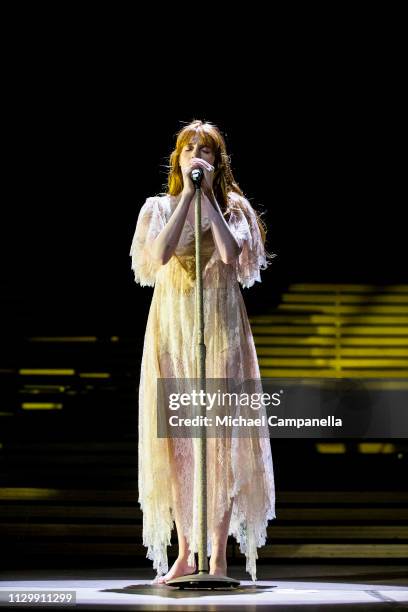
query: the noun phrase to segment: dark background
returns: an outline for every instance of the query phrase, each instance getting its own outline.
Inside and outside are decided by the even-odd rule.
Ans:
[[[31,556],[44,553],[47,562],[64,562],[64,554],[99,556],[101,550],[110,555],[109,542],[118,542],[134,563],[134,544],[142,563],[146,563],[141,537],[141,512],[129,519],[129,533],[119,537],[107,530],[92,541],[87,522],[98,524],[100,507],[117,505],[120,524],[123,505],[131,514],[137,505],[137,396],[144,331],[153,289],[134,284],[129,253],[138,213],[146,198],[164,190],[166,167],[179,128],[197,118],[214,122],[225,135],[235,178],[256,209],[267,212],[268,250],[279,255],[262,277],[263,282],[243,292],[249,315],[267,312],[292,282],[385,284],[408,283],[406,245],[405,97],[399,66],[370,52],[344,57],[341,45],[337,57],[326,58],[324,47],[313,57],[301,51],[284,67],[286,49],[265,64],[258,78],[256,61],[241,65],[234,51],[203,65],[203,78],[189,78],[166,46],[155,38],[162,56],[159,63],[109,40],[81,51],[74,35],[59,46],[57,29],[51,42],[38,38],[33,46],[13,51],[21,54],[6,94],[8,105],[4,120],[11,132],[3,165],[6,186],[1,231],[0,306],[2,313],[0,494],[3,487],[15,490],[2,498],[2,518],[8,551],[16,551],[16,564],[31,564]],[[364,522],[365,498],[358,491],[373,490],[371,505],[390,503],[376,492],[404,490],[405,442],[399,453],[368,455],[358,453],[352,441],[343,455],[318,455],[313,441],[274,441],[273,452],[279,504],[296,509],[310,505],[310,491],[354,491],[347,503],[358,507]],[[64,393],[47,398],[65,403],[62,411],[23,411],[20,403],[34,399],[24,383],[39,383],[67,385]],[[23,367],[73,367],[78,372],[109,371],[111,379],[89,386],[83,378],[23,377],[17,373]],[[97,336],[94,345],[32,344],[31,336]],[[70,507],[80,510],[83,504],[96,508],[86,521],[71,514]],[[35,518],[42,502],[50,519]],[[48,497],[36,497],[37,488],[54,491]],[[69,525],[76,521],[83,531],[73,536]],[[344,498],[328,496],[323,502],[317,497],[316,506]],[[48,519],[49,535],[35,529]],[[60,501],[68,510],[49,510]],[[9,524],[14,518],[22,523],[10,531]],[[54,525],[68,523],[63,535]],[[32,499],[20,492],[31,486]],[[32,537],[24,530],[33,521]],[[324,508],[317,521],[327,520]],[[231,73],[233,60],[238,76]]]
[[[151,290],[133,285],[129,252],[138,212],[146,198],[162,190],[166,182],[166,165],[180,126],[197,117],[217,124],[225,135],[236,180],[255,207],[266,212],[268,248],[279,256],[263,275],[263,283],[243,292],[250,309],[274,299],[289,282],[326,282],[400,283],[407,280],[405,215],[406,199],[401,133],[404,101],[400,81],[391,70],[374,66],[307,70],[305,65],[281,82],[266,78],[262,87],[250,81],[230,85],[225,91],[199,83],[195,92],[192,82],[172,86],[130,78],[128,64],[89,63],[89,58],[58,57],[58,62],[48,53],[46,63],[26,57],[18,88],[9,90],[13,111],[11,151],[7,161],[12,179],[7,213],[11,212],[13,223],[3,236],[7,265],[2,268],[2,283],[6,294],[13,298],[6,316],[15,314],[17,302],[24,313],[24,323],[30,331],[62,319],[74,329],[108,326],[121,334],[145,323],[134,314],[151,300]],[[35,293],[35,300],[25,298]]]

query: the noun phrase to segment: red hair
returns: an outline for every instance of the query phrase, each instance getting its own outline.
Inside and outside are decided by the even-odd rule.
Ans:
[[[225,140],[220,130],[212,123],[199,120],[194,120],[177,132],[176,145],[169,158],[168,189],[168,194],[175,196],[180,194],[183,188],[183,179],[179,159],[184,146],[189,143],[193,136],[198,136],[200,144],[210,147],[215,155],[214,165],[215,169],[214,173],[213,188],[215,197],[225,215],[230,207],[228,199],[228,193],[232,191],[243,197],[245,197],[242,191],[234,178],[230,163],[230,159],[227,153]],[[267,230],[259,214],[253,209],[256,216],[263,243],[265,244],[266,234]]]

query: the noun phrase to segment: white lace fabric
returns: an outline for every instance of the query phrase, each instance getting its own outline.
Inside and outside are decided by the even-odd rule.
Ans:
[[[143,543],[159,577],[168,571],[167,548],[176,519],[187,539],[191,553],[188,563],[193,564],[193,554],[198,551],[198,515],[195,466],[195,438],[157,438],[157,378],[196,378],[195,365],[197,333],[195,318],[195,257],[194,228],[185,224],[175,253],[166,265],[155,264],[149,256],[148,246],[165,226],[177,203],[177,198],[165,195],[148,198],[140,210],[130,252],[136,282],[143,286],[154,286],[144,341],[139,390],[138,500],[143,513]],[[206,347],[206,377],[241,381],[260,378],[257,356],[244,301],[239,286],[250,287],[257,281],[261,282],[260,271],[269,265],[253,209],[245,198],[230,192],[228,226],[242,248],[241,254],[233,264],[223,264],[214,242],[208,218],[204,216],[202,222],[203,293],[204,297],[204,340]],[[207,438],[207,554],[211,555],[211,535],[233,500],[229,532],[236,540],[246,559],[246,570],[256,582],[257,549],[266,543],[268,521],[275,518],[275,492],[273,466],[270,444],[267,432],[252,428],[250,437]],[[261,408],[256,416],[265,413]]]

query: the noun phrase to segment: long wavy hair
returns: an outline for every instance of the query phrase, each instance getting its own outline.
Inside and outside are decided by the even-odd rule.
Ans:
[[[169,158],[167,185],[168,194],[175,196],[179,195],[183,188],[183,179],[179,159],[184,146],[189,143],[192,137],[198,135],[200,144],[210,147],[215,155],[213,187],[215,197],[224,215],[227,213],[230,207],[227,194],[231,191],[245,197],[234,177],[232,172],[230,159],[227,153],[226,144],[223,136],[218,127],[208,121],[194,120],[182,128],[177,133],[176,145]],[[265,244],[267,229],[261,217],[261,214],[252,207],[256,216],[264,246]]]

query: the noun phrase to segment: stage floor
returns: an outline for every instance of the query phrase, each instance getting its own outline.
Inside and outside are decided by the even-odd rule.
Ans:
[[[99,610],[119,608],[123,610],[151,610],[160,611],[181,609],[196,610],[253,610],[255,606],[286,610],[343,610],[357,609],[361,611],[387,608],[408,610],[408,565],[258,565],[258,580],[253,584],[243,567],[228,566],[228,575],[241,581],[240,588],[228,591],[202,591],[180,590],[173,587],[149,584],[156,574],[151,570],[138,568],[92,569],[9,570],[1,572],[0,595],[2,606],[9,605],[11,609],[21,609],[22,603],[6,604],[6,591],[19,592],[21,602],[23,593],[36,591],[74,591],[76,595],[76,606],[82,609]],[[43,603],[30,606],[43,609],[51,605]],[[74,609],[74,606],[58,604],[58,608]]]

